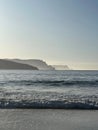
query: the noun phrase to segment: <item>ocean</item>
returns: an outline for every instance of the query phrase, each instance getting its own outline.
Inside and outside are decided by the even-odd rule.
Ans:
[[[21,70],[0,70],[0,108],[47,108],[56,109],[54,108],[63,109],[98,109],[98,71],[78,71],[73,70],[63,71],[58,70],[58,71],[39,71],[33,70],[35,71]]]

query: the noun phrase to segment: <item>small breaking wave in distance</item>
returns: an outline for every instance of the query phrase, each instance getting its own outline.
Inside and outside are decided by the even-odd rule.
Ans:
[[[34,85],[38,85],[53,86],[55,87],[60,86],[58,87],[62,86],[60,87],[65,86],[65,87],[68,86],[79,86],[83,85],[83,87],[87,86],[91,87],[95,86],[98,87],[98,80],[95,80],[91,81],[93,80],[89,81],[85,80],[86,81],[82,81],[76,80],[78,81],[74,80],[76,81],[71,81],[57,80],[53,81],[49,80],[51,81],[47,80],[41,80],[43,81],[39,80],[34,81],[32,80],[18,80],[20,81],[14,80],[10,80],[12,81],[2,82],[1,81],[0,86],[13,85],[13,84],[17,86],[17,85],[24,86],[28,85],[28,86],[32,85],[30,86]]]

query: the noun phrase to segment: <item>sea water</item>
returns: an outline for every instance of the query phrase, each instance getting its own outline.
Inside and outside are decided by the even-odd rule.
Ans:
[[[52,108],[81,109],[98,109],[98,71],[77,71],[73,70],[65,71],[40,71],[16,70],[0,70],[0,108]]]

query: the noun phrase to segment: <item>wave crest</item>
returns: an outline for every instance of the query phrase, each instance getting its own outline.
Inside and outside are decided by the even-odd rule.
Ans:
[[[51,101],[47,100],[43,99],[45,100],[35,100],[31,101],[25,100],[20,101],[10,100],[9,101],[7,100],[2,99],[4,100],[0,100],[0,108],[26,108],[24,109],[29,108],[37,108],[37,109],[41,108],[45,108],[58,109],[98,109],[98,102],[87,100],[49,100]]]
[[[37,85],[41,84],[39,85],[52,86],[71,86],[78,85],[76,86],[84,85],[82,86],[88,85],[92,85],[96,86],[94,85],[98,86],[98,80],[91,81],[93,80],[89,81],[84,80],[86,81],[66,81],[62,80],[58,81],[60,80],[53,81],[45,80],[39,81],[41,80],[32,81],[34,80],[24,80],[18,81],[14,80],[16,81],[13,80],[11,81],[6,82],[2,82],[1,81],[0,86],[3,85],[13,85],[11,84],[17,85],[21,85],[19,86],[23,85],[27,85],[25,86],[30,85],[35,85],[39,84]]]

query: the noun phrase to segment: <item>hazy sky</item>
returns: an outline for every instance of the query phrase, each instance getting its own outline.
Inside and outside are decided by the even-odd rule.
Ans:
[[[98,69],[98,0],[0,0],[0,58],[23,58],[42,59],[46,61],[50,64],[67,64],[71,67],[77,69]]]

